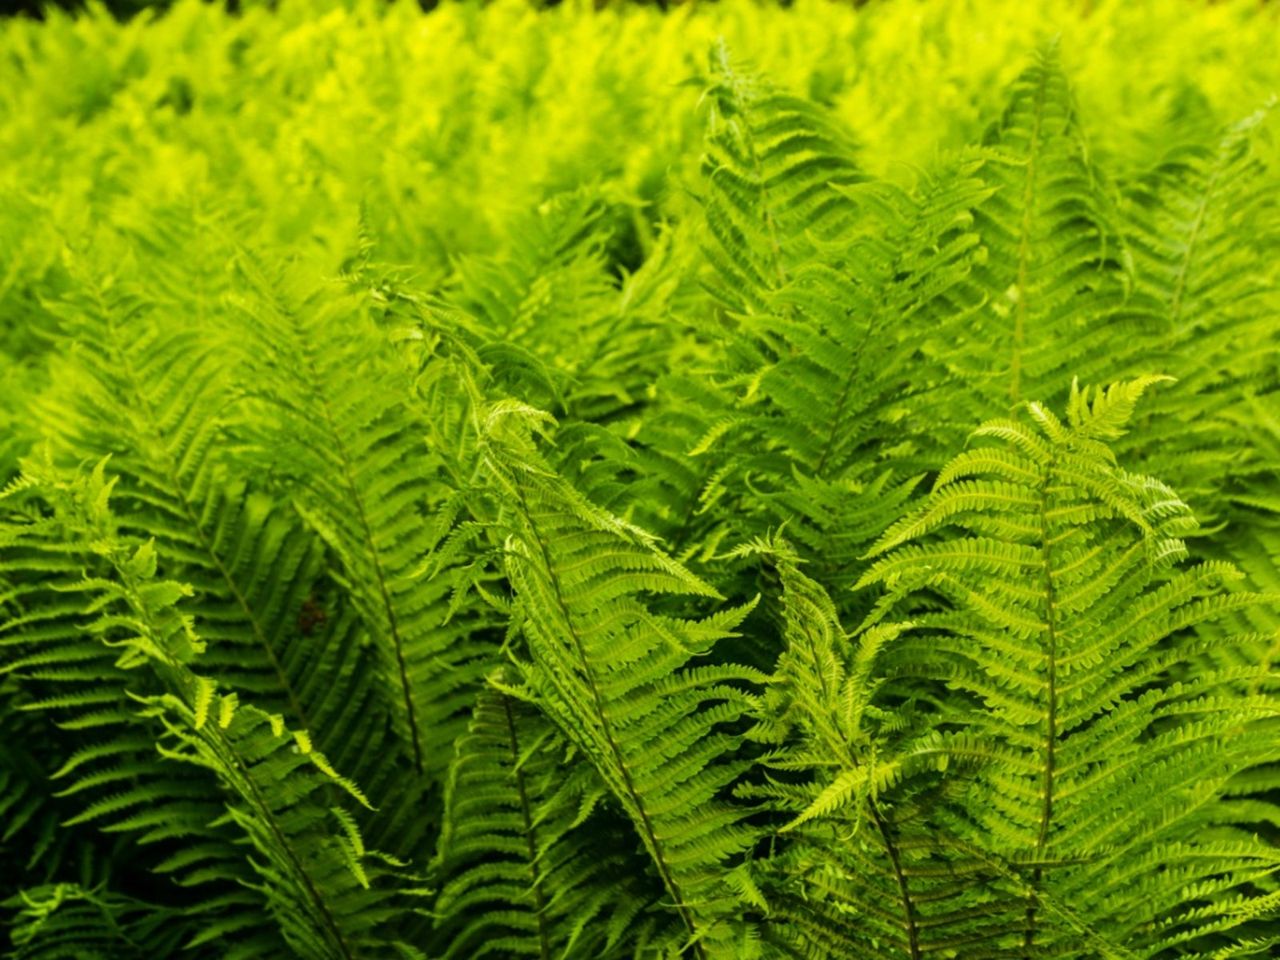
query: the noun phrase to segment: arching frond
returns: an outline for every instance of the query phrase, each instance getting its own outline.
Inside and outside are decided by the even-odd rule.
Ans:
[[[176,935],[181,929],[170,912],[151,904],[102,890],[85,888],[76,884],[52,884],[25,889],[3,905],[15,913],[11,931],[13,960],[105,960],[117,958],[134,960],[179,951],[182,945]]]
[[[750,684],[762,678],[756,671],[732,665],[691,664],[731,634],[750,608],[730,608],[699,620],[664,612],[659,602],[644,602],[642,595],[716,598],[715,591],[664,554],[645,533],[592,506],[546,467],[529,434],[544,425],[532,412],[508,403],[490,411],[485,463],[509,501],[508,567],[532,661],[524,677],[552,719],[585,754],[631,822],[691,940],[694,956],[739,956],[741,934],[734,921],[735,899],[722,874],[753,840],[743,811],[721,797],[743,768],[732,758],[741,735],[734,730],[754,705]]]
[[[1220,960],[1280,956],[1280,161],[1276,3],[1169,0],[633,3],[21,1],[40,17],[0,16],[0,946],[18,958],[257,960]]]

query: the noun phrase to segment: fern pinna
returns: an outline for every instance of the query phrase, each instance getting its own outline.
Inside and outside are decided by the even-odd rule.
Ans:
[[[0,923],[13,958],[712,960],[1221,960],[1280,956],[1280,352],[1274,7],[1109,0],[1053,13],[1011,0],[940,5],[625,7],[469,5],[242,3],[240,12],[179,0],[165,14],[115,22],[98,10],[0,24],[0,335]]]

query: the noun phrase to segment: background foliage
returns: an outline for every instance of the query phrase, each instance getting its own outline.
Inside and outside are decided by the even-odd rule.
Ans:
[[[1280,956],[1277,652],[1280,648],[1280,462],[1275,10],[1255,3],[980,3],[616,8],[385,4],[284,1],[229,16],[216,5],[180,0],[166,14],[116,22],[102,10],[0,24],[0,899],[12,957],[673,957],[1212,958]]]

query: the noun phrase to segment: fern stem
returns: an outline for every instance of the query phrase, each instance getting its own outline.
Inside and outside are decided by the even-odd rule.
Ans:
[[[1034,101],[1034,116],[1028,152],[1027,168],[1023,196],[1023,205],[1019,241],[1015,312],[1014,345],[1011,361],[1011,401],[1016,405],[1021,399],[1022,353],[1025,345],[1027,304],[1028,263],[1031,251],[1031,233],[1032,212],[1037,172],[1036,159],[1041,139],[1048,73],[1042,68],[1038,73],[1037,87]]]
[[[228,753],[238,772],[244,780],[262,819],[266,822],[284,855],[303,885],[307,895],[321,922],[335,941],[343,960],[356,960],[338,924],[304,866],[297,856],[256,783],[251,777],[242,759],[219,729],[216,733],[219,742]]]
[[[769,203],[764,171],[756,146],[754,132],[751,127],[749,103],[735,91],[739,113],[742,118],[743,139],[760,192],[760,207],[763,224],[769,240],[771,257],[774,269],[778,276],[780,288],[787,283],[788,277],[783,261],[781,242],[779,238],[776,221]]]
[[[1180,320],[1184,296],[1191,263],[1195,254],[1206,216],[1209,202],[1216,189],[1220,172],[1220,163],[1217,163],[1204,189],[1186,242],[1185,250],[1175,278],[1175,287],[1170,299],[1170,321],[1175,330]]]
[[[621,774],[624,788],[635,807],[646,844],[651,852],[663,883],[673,898],[675,908],[691,935],[697,936],[696,925],[680,890],[662,853],[662,848],[642,798],[637,789],[606,710],[593,665],[587,655],[580,634],[576,628],[546,542],[538,526],[521,485],[517,482],[513,484],[523,512],[542,557],[556,602],[567,626],[591,696],[596,714],[600,720],[601,730]],[[695,939],[692,944],[695,957],[705,960],[705,953],[700,942]]]
[[[1056,592],[1052,571],[1053,556],[1048,515],[1050,502],[1049,489],[1053,473],[1052,461],[1047,468],[1041,485],[1039,511],[1043,581],[1045,596],[1045,638],[1047,701],[1044,774],[1042,785],[1042,802],[1036,849],[1037,858],[1041,858],[1045,849],[1054,811],[1054,797],[1057,727],[1056,657],[1057,653]],[[1033,889],[1028,902],[1024,940],[1024,949],[1029,959],[1034,944],[1038,907],[1035,890],[1042,880],[1042,868],[1037,866],[1033,873]]]
[[[309,719],[273,648],[267,639],[257,618],[244,595],[217,553],[196,518],[187,497],[179,491],[179,500],[198,538],[200,544],[214,565],[245,617],[256,640],[263,650],[293,711],[303,728],[310,731]]]
[[[535,914],[538,927],[541,960],[551,960],[550,942],[545,917],[546,904],[537,867],[536,828],[533,822],[525,780],[520,765],[520,752],[517,731],[509,697],[500,695],[506,721],[513,766],[514,778],[519,797],[528,856],[531,885],[535,902]]]
[[[874,799],[868,799],[869,810],[880,834],[890,861],[898,888],[904,914],[904,925],[908,942],[910,960],[920,960],[921,956],[914,904],[910,892],[907,879],[901,863],[900,853],[887,822]]]
[[[814,473],[818,478],[825,479],[824,471],[830,456],[834,449],[837,436],[846,416],[846,409],[856,377],[862,370],[861,362],[863,354],[876,326],[875,322],[869,322],[855,354],[842,388],[823,449]],[[877,320],[880,315],[877,310]]]

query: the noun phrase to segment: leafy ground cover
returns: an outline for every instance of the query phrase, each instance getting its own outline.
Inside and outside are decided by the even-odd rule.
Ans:
[[[0,24],[0,904],[14,958],[952,958],[1227,958],[1280,956],[1280,698],[1280,330],[1276,8],[1258,3],[906,3],[554,8],[288,1],[241,11],[182,0],[166,13],[118,23],[101,11]]]

